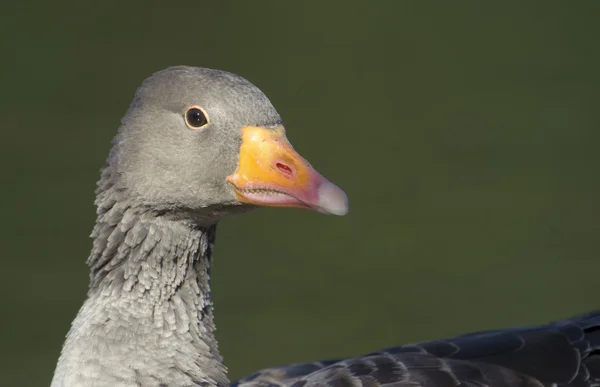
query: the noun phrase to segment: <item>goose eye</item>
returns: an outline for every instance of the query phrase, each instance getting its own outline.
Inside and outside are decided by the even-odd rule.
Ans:
[[[185,119],[187,126],[193,129],[198,129],[208,124],[208,119],[203,109],[194,106],[188,109],[185,114]]]

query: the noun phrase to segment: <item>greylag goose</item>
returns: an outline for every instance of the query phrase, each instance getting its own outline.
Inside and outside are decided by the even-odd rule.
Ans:
[[[97,220],[92,233],[93,245],[88,261],[91,273],[87,297],[68,332],[53,378],[52,387],[97,386],[225,386],[229,384],[215,338],[209,276],[217,222],[222,218],[261,206],[304,208],[342,216],[349,210],[345,193],[318,173],[287,142],[280,116],[265,95],[247,80],[228,72],[190,67],[173,67],[152,75],[139,87],[117,134],[96,190]],[[233,384],[240,386],[419,386],[428,387],[467,386],[600,386],[600,312],[538,327],[482,332],[454,338],[397,347],[354,358],[292,365],[260,371]]]

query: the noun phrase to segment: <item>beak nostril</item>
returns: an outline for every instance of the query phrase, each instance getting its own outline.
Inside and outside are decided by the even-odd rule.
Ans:
[[[280,162],[277,162],[275,165],[279,171],[288,176],[292,176],[294,173],[293,169],[289,166]]]

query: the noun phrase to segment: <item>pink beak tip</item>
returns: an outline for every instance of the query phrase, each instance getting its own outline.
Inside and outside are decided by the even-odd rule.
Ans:
[[[318,188],[318,201],[317,205],[320,212],[334,215],[343,216],[347,214],[349,210],[348,199],[347,195],[338,187],[334,184],[328,181],[324,181]]]

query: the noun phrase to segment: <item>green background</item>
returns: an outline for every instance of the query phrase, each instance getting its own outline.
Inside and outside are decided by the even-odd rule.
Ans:
[[[599,307],[599,178],[600,1],[479,2],[347,1],[335,2],[217,1],[169,2],[4,2],[0,11],[0,147],[2,220],[0,224],[0,386],[48,386],[66,332],[86,294],[88,274],[85,262],[92,242],[88,237],[94,221],[93,190],[112,138],[138,84],[153,72],[170,65],[185,64],[229,70],[246,77],[265,91],[283,116],[291,143],[321,172],[348,192],[351,208],[348,216],[340,218],[293,210],[262,210],[223,222],[219,227],[213,281],[219,344],[233,380],[266,365],[364,353],[377,348],[475,330],[545,322]]]

